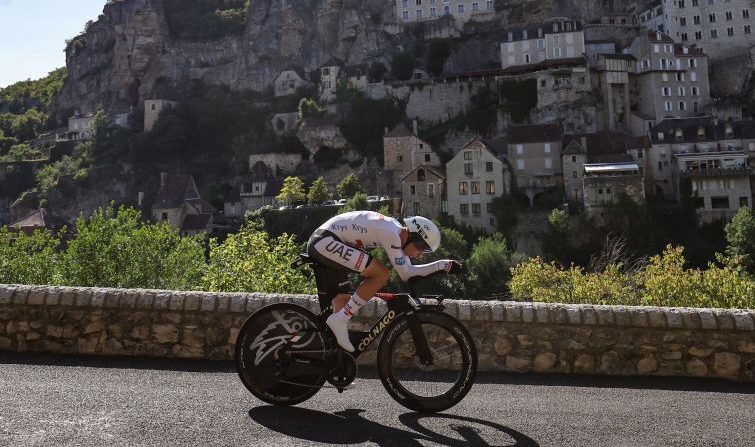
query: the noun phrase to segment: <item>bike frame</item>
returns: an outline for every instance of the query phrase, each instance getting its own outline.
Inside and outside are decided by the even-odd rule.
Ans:
[[[406,317],[420,362],[425,365],[432,365],[432,356],[425,336],[416,317],[416,311],[428,310],[443,311],[442,299],[441,295],[427,295],[420,298],[436,300],[437,304],[424,304],[417,298],[414,289],[414,281],[409,281],[410,293],[377,293],[375,297],[386,301],[388,305],[388,311],[373,324],[369,331],[358,333],[357,338],[351,342],[355,345],[355,351],[351,354],[355,359],[364,352],[390,327],[394,321],[398,321],[402,315]],[[305,264],[310,264],[317,280],[318,290],[322,312],[319,316],[323,321],[327,318],[329,307],[325,302],[330,303],[337,293],[345,293],[341,290],[329,293],[320,289],[322,282],[320,276],[323,272],[324,267],[303,253],[298,261],[292,264],[292,268],[298,268]],[[299,335],[295,335],[289,342],[286,349],[298,339]],[[295,349],[288,354],[296,354]],[[323,302],[323,296],[328,298]],[[350,336],[356,332],[350,331]]]

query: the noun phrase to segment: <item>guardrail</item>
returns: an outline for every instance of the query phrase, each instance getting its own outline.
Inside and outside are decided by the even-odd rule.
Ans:
[[[481,370],[500,371],[711,377],[755,382],[755,310],[736,310],[580,305],[488,301],[446,300],[446,311],[463,321],[476,340]],[[226,360],[231,359],[238,329],[248,315],[265,305],[282,301],[293,302],[318,312],[317,300],[313,296],[230,293],[181,292],[156,290],[0,285],[0,351],[43,352],[61,354],[128,355]],[[353,323],[366,329],[371,319],[385,312],[385,302],[371,299]],[[375,351],[360,357],[360,363],[375,364]]]

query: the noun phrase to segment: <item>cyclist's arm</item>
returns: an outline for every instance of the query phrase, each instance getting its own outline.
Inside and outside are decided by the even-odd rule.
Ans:
[[[404,283],[414,277],[421,277],[430,275],[442,271],[447,271],[450,266],[451,260],[441,260],[426,264],[417,265],[413,265],[409,257],[405,254],[400,246],[400,238],[384,248],[391,263]]]

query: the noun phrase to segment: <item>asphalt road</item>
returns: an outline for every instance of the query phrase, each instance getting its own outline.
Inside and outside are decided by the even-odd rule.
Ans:
[[[308,402],[292,408],[277,408],[259,402],[244,389],[230,364],[197,363],[188,361],[44,356],[0,353],[0,446],[248,446],[351,445],[408,446],[451,445],[542,446],[755,446],[755,386],[717,381],[495,374],[482,374],[465,401],[441,415],[420,415],[407,411],[387,396],[373,371],[362,371],[356,388],[339,395],[334,389],[323,390]]]

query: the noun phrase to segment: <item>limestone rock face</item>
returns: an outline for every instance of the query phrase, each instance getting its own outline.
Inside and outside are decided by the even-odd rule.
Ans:
[[[246,28],[239,34],[213,40],[199,41],[182,40],[171,35],[163,0],[121,0],[105,4],[101,18],[68,45],[65,58],[69,74],[55,107],[60,119],[75,110],[85,113],[101,108],[110,111],[138,107],[144,99],[168,96],[171,88],[181,81],[199,79],[209,84],[226,85],[234,89],[252,89],[258,91],[268,90],[279,73],[289,66],[297,66],[307,73],[335,58],[347,65],[366,64],[376,61],[389,62],[398,49],[411,50],[412,39],[421,38],[422,26],[403,30],[396,22],[394,2],[387,0],[256,0],[250,3]],[[491,34],[510,24],[539,21],[555,16],[568,16],[588,22],[608,11],[612,2],[564,0],[508,0],[500,10],[486,22],[454,26],[469,44],[482,43],[489,47]],[[453,51],[468,53],[466,44]]]

